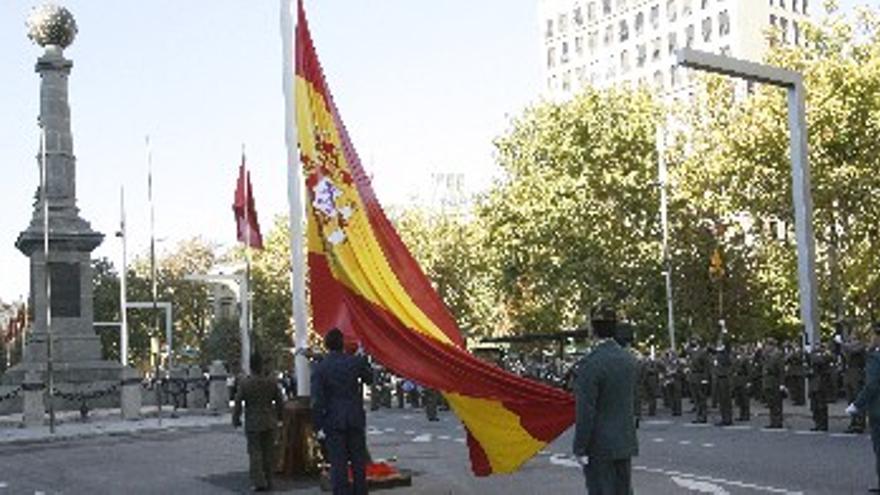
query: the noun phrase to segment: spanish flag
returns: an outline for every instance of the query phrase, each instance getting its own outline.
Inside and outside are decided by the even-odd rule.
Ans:
[[[300,0],[296,27],[295,72],[295,115],[305,186],[309,277],[313,324],[321,334],[336,326],[350,339],[359,341],[370,355],[395,372],[443,394],[466,429],[473,473],[479,476],[513,472],[574,423],[574,400],[570,393],[517,376],[484,362],[467,352],[458,326],[383,212],[338,112],[320,66]]]

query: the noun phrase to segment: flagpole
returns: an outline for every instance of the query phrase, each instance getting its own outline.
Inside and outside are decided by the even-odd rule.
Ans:
[[[307,318],[305,298],[305,271],[306,267],[303,246],[305,235],[303,223],[304,217],[302,194],[302,182],[301,165],[298,155],[298,143],[295,116],[293,57],[294,53],[294,40],[296,27],[293,0],[281,0],[281,28],[283,64],[283,88],[285,104],[285,139],[287,151],[288,191],[291,263],[292,306],[294,325],[295,373],[297,380],[297,396],[306,397],[310,395],[309,363],[305,353],[307,349]]]
[[[49,241],[49,204],[47,171],[48,173],[46,127],[41,123],[41,192],[43,207],[43,232],[44,276],[46,303],[47,361],[48,406],[50,433],[55,433],[54,382],[52,324],[51,303],[51,273],[49,259],[50,246]]]
[[[251,323],[250,284],[251,261],[250,256],[251,236],[250,213],[249,208],[250,204],[250,182],[246,164],[245,144],[242,142],[242,172],[244,180],[243,186],[244,202],[245,246],[245,258],[246,264],[243,285],[240,289],[241,296],[241,309],[242,313],[241,318],[242,327],[241,334],[241,366],[243,375],[250,375]]]
[[[155,247],[155,222],[152,177],[152,158],[150,136],[146,135],[146,146],[148,173],[148,198],[150,210],[150,260],[152,307],[153,319],[153,334],[152,338],[159,341],[159,321],[157,301],[157,287],[156,270]],[[159,423],[161,426],[162,410],[161,383],[159,369],[160,353],[157,352],[154,361],[154,382],[156,389],[157,417]]]
[[[120,358],[122,366],[128,366],[129,362],[128,357],[129,339],[127,317],[127,240],[126,221],[124,191],[124,186],[120,187],[120,235],[122,247],[122,258],[120,278],[120,319],[121,323],[120,336]]]

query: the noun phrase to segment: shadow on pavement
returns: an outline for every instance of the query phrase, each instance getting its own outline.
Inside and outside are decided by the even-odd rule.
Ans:
[[[206,476],[200,478],[200,480],[227,491],[231,493],[252,493],[250,480],[248,471],[244,470]],[[305,490],[310,489],[316,491],[320,491],[320,484],[318,479],[308,480],[297,480],[275,477],[273,480],[273,492],[277,493],[290,492],[296,490]]]

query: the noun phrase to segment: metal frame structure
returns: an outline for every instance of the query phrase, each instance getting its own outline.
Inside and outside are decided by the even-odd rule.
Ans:
[[[798,265],[798,280],[801,318],[804,326],[804,346],[815,344],[818,333],[818,302],[815,263],[815,243],[812,218],[813,210],[811,187],[811,176],[808,158],[807,133],[805,115],[805,98],[802,74],[794,71],[691,49],[686,47],[676,52],[677,64],[692,69],[729,76],[779,87],[787,90],[792,178],[792,191],[794,207]]]

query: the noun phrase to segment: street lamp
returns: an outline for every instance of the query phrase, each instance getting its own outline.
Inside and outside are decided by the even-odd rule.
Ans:
[[[804,345],[814,345],[818,322],[818,302],[815,269],[815,244],[812,220],[812,204],[810,170],[808,161],[803,76],[798,72],[691,49],[683,48],[676,53],[678,64],[689,68],[772,85],[786,89],[788,98],[788,110],[792,175],[792,191],[795,214],[795,221],[798,261],[798,279],[801,315],[805,331]]]

